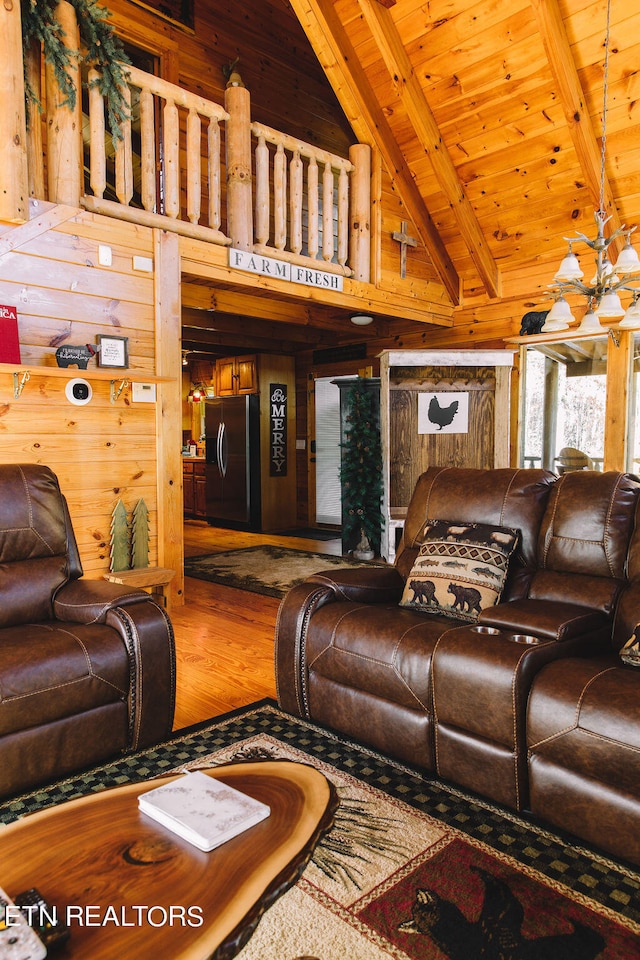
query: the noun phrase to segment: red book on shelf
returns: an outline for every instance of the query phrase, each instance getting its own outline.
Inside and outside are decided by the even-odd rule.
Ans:
[[[9,363],[20,363],[20,352],[18,332],[17,313],[14,306],[0,305],[0,362]]]

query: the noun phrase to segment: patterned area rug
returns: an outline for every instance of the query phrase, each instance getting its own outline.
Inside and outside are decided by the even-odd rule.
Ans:
[[[465,793],[419,775],[415,771],[279,711],[271,702],[265,702],[191,730],[156,748],[114,762],[0,805],[0,822],[7,822],[37,809],[93,791],[178,770],[258,758],[286,758],[314,764],[336,785],[341,801],[334,827],[318,846],[300,881],[267,911],[238,958],[244,960],[477,960],[626,960],[640,956],[640,874],[616,862]]]
[[[371,562],[353,560],[348,558],[273,546],[263,546],[233,550],[199,557],[186,558],[184,575],[278,598],[283,597],[291,587],[315,573],[341,567],[367,567]]]

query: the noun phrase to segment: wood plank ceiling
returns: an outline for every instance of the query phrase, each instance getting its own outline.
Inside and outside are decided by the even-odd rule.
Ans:
[[[285,30],[284,8],[295,15],[289,49],[300,48],[300,25],[357,139],[377,146],[410,216],[412,224],[456,310],[451,343],[461,342],[464,324],[494,325],[503,335],[518,333],[519,319],[527,309],[548,309],[546,290],[566,250],[565,239],[579,231],[593,238],[600,193],[606,0],[257,0],[251,4],[252,15],[275,16]],[[640,223],[640,5],[637,0],[612,0],[604,198],[612,229],[624,222],[628,228]],[[348,336],[348,317],[316,315],[304,321],[332,342]],[[309,327],[292,325],[290,334],[299,347],[310,339]],[[583,244],[575,247],[587,276],[592,254]],[[382,321],[368,336],[384,337],[389,332]],[[216,8],[220,0],[208,0],[207,7]]]
[[[290,0],[294,9],[359,139],[374,138],[395,175],[398,186],[443,283],[456,300],[455,277],[460,280],[462,306],[478,308],[496,299],[541,302],[543,293],[567,247],[562,237],[595,233],[593,213],[599,207],[606,2],[600,0],[360,0]],[[605,201],[612,228],[624,221],[629,227],[640,222],[640,6],[636,0],[612,0],[608,101]]]

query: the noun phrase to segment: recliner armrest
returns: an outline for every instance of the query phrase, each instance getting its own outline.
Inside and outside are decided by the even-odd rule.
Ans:
[[[479,618],[478,623],[517,633],[524,633],[558,641],[565,641],[583,635],[592,635],[602,630],[608,636],[611,630],[611,619],[603,612],[571,603],[538,599],[523,599],[498,604],[483,611]]]
[[[128,588],[122,585],[100,580],[77,579],[67,583],[60,588],[54,597],[53,610],[55,618],[63,621],[88,624],[93,623],[104,623],[108,611],[116,607],[120,607],[150,599],[149,595],[144,590]]]
[[[400,601],[405,583],[404,579],[395,567],[373,567],[367,568],[347,568],[315,574],[305,579],[304,584],[316,583],[324,586],[333,591],[337,599],[360,603],[396,603]]]

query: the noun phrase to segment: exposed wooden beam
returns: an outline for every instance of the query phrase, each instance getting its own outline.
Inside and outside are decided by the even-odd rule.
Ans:
[[[465,189],[458,176],[456,169],[398,32],[390,11],[375,0],[358,0],[360,8],[400,99],[416,134],[416,138],[430,159],[436,178],[451,208],[475,266],[490,298],[497,298],[500,294],[500,278],[499,271],[480,227]]]
[[[182,316],[183,330],[205,330],[214,333],[261,337],[265,339],[295,341],[312,345],[320,341],[331,343],[333,339],[331,331],[307,326],[299,326],[292,324],[284,325],[278,322],[229,314],[220,314],[216,312],[196,310],[183,307]]]
[[[600,209],[601,165],[601,151],[587,105],[557,0],[531,0],[539,31],[552,72],[572,140],[582,171],[585,183],[591,196],[595,211]],[[604,186],[604,204],[607,215],[611,217],[609,227],[611,233],[621,225],[610,185],[605,173]],[[624,243],[621,239],[613,244],[619,254]]]
[[[399,194],[410,215],[421,241],[428,251],[435,269],[453,304],[457,306],[460,302],[460,281],[454,265],[441,239],[384,115],[350,41],[332,4],[316,0],[291,0],[291,5],[309,40],[359,141],[375,144],[396,182]]]

